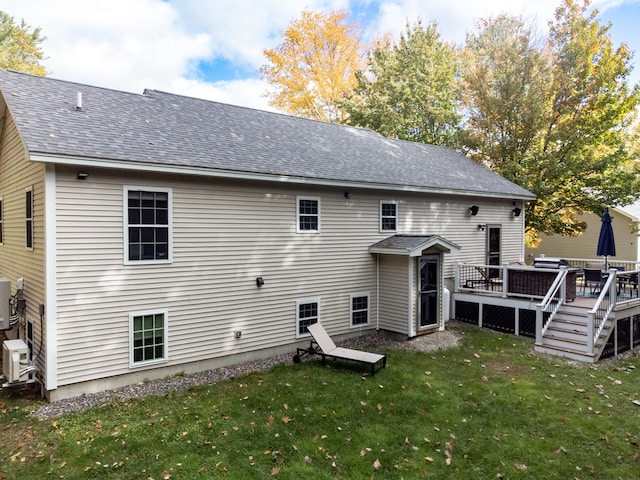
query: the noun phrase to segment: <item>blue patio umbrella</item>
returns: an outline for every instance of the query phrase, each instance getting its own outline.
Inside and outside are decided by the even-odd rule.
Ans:
[[[612,221],[607,207],[605,210],[601,220],[602,223],[597,248],[597,256],[605,256],[605,269],[608,269],[608,256],[616,256],[615,242],[613,230],[611,222]]]

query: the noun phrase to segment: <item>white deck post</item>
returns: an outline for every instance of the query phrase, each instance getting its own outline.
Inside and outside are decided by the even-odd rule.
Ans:
[[[542,305],[537,303],[536,308],[536,344],[538,345],[542,345],[542,334],[543,314]]]
[[[587,354],[592,355],[594,351],[594,318],[595,314],[592,312],[588,312],[587,315]]]
[[[502,277],[503,277],[502,286],[502,296],[503,298],[507,298],[508,290],[508,263],[503,263],[502,268],[503,272]]]

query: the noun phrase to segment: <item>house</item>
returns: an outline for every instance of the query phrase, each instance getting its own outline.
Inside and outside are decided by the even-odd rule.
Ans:
[[[150,90],[134,94],[0,70],[0,274],[10,290],[16,325],[3,324],[7,338],[24,338],[46,397],[51,401],[183,372],[189,373],[286,352],[309,342],[306,326],[320,320],[336,340],[377,331],[391,332],[406,338],[444,327],[446,285],[452,285],[455,262],[471,260],[496,264],[524,259],[524,216],[514,216],[534,195],[448,148],[388,139],[370,130],[313,121]]]
[[[601,226],[601,217],[592,213],[585,213],[579,218],[587,224],[586,230],[577,237],[570,237],[558,235],[541,235],[541,244],[535,248],[526,247],[526,258],[528,263],[532,263],[535,258],[543,255],[549,257],[585,259],[596,259],[597,247]],[[632,262],[636,262],[640,267],[640,201],[627,206],[609,208],[612,219],[612,226],[614,231],[616,247],[616,256],[608,259],[615,264],[618,261],[631,262],[628,269],[636,268]]]

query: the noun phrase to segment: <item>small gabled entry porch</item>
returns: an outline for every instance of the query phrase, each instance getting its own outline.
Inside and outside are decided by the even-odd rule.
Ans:
[[[443,272],[444,255],[461,250],[459,246],[437,235],[394,235],[370,246],[369,251],[377,256],[377,288],[379,329],[409,338],[436,330],[444,330],[445,314],[449,304],[448,292],[445,288]]]

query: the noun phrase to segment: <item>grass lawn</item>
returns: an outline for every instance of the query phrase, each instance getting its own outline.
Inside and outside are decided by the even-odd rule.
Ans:
[[[465,335],[462,347],[428,354],[391,350],[387,367],[372,377],[356,366],[329,362],[326,368],[318,362],[286,365],[182,393],[102,405],[90,411],[41,422],[30,416],[35,400],[0,392],[0,479],[82,478],[143,479],[268,479],[418,479],[423,478],[446,479],[635,479],[640,477],[640,357],[592,366],[575,366],[564,361],[532,354],[532,340],[478,330],[472,327],[456,326]]]

